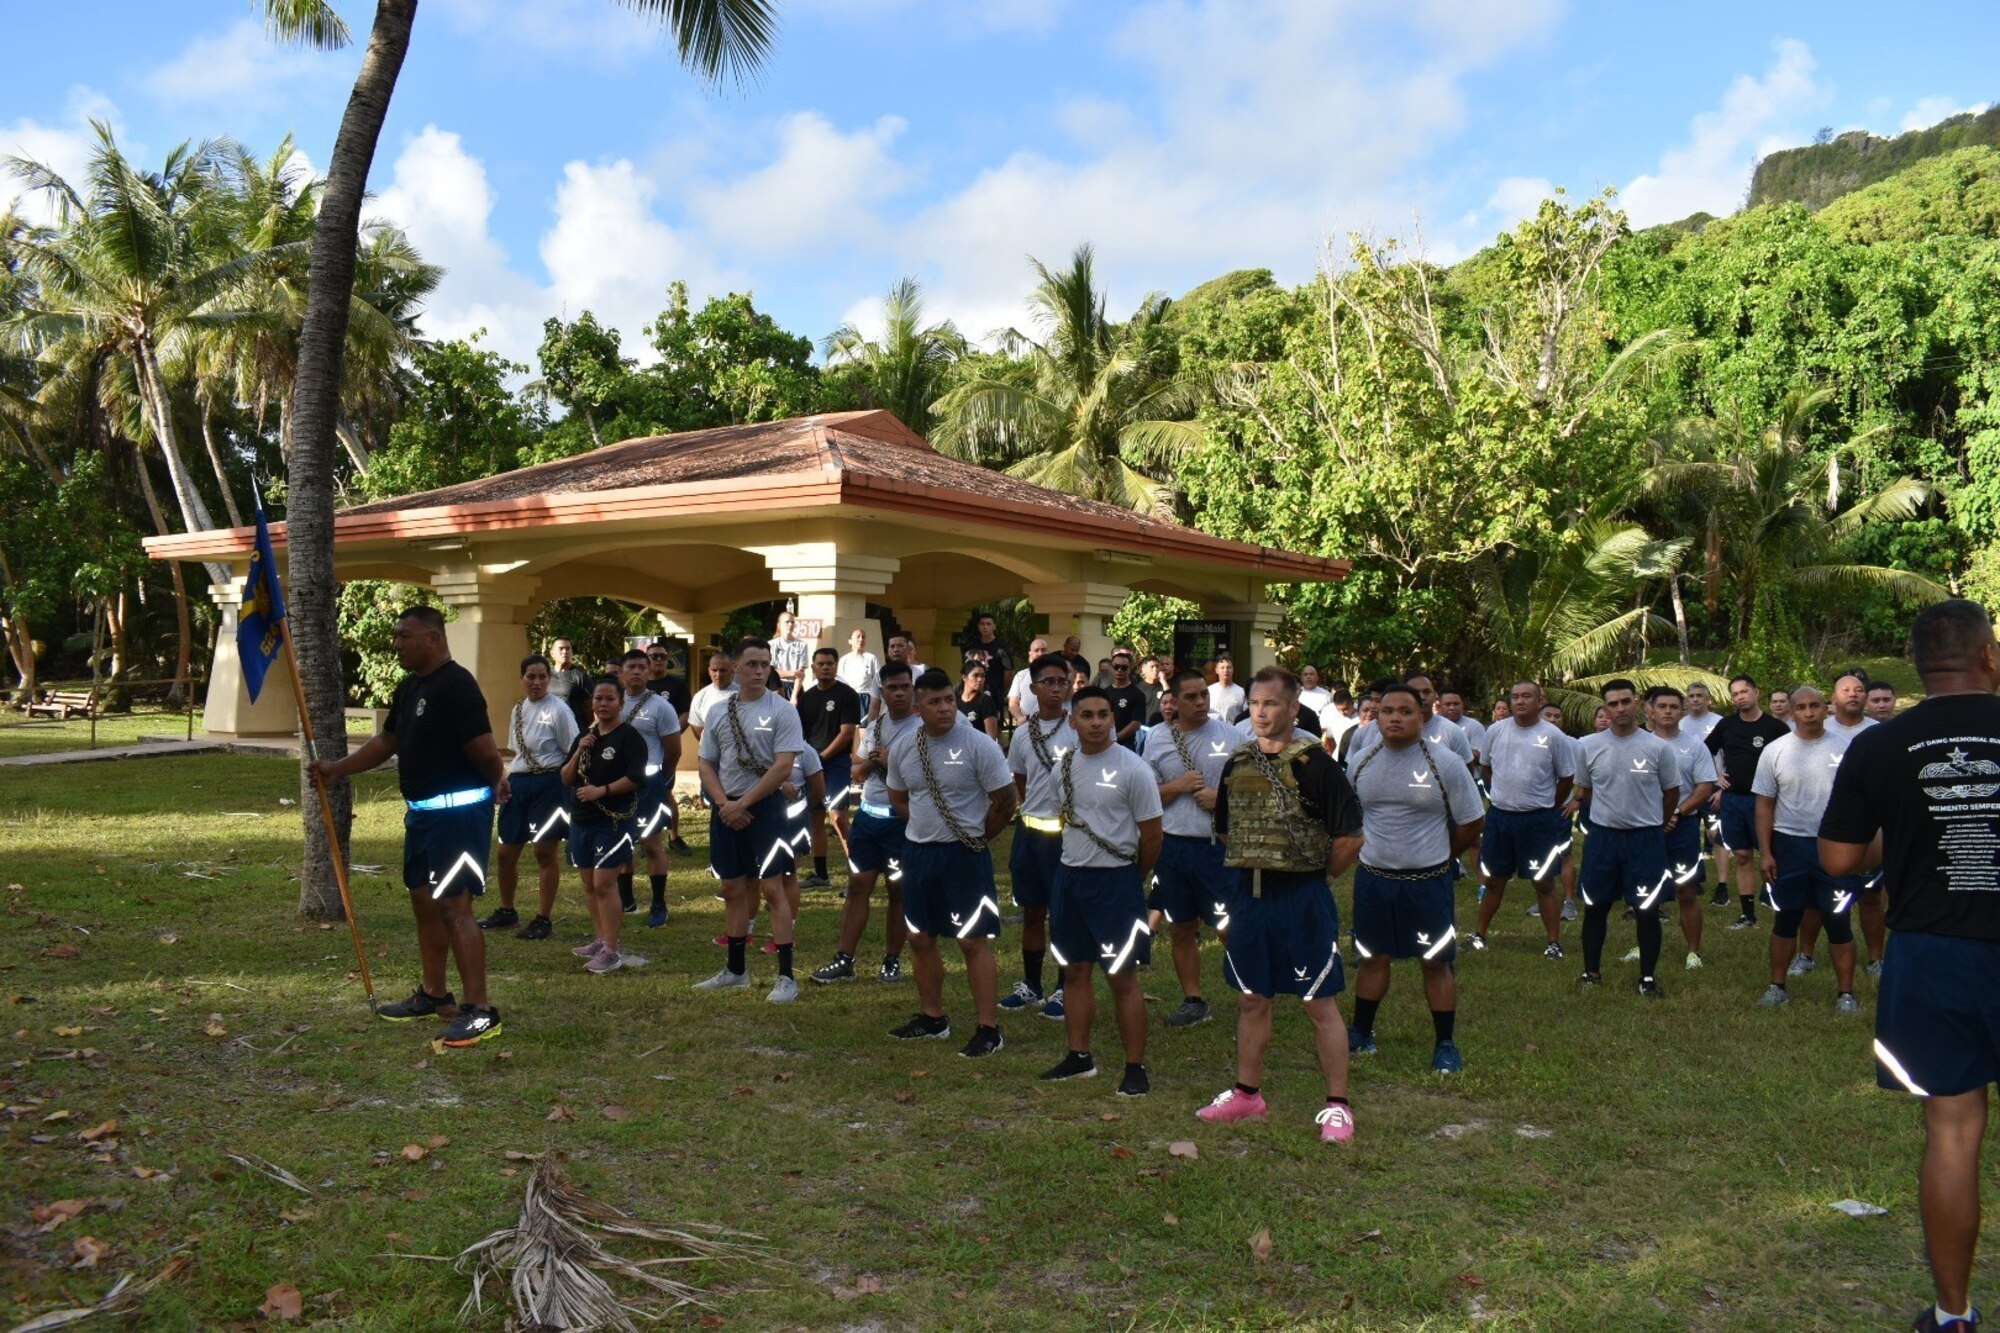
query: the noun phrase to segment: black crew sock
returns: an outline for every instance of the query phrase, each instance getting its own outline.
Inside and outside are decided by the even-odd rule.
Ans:
[[[1238,1093],[1246,1097],[1256,1097],[1259,1093],[1259,1085],[1248,1085],[1238,1081],[1234,1086]]]
[[[1349,1102],[1348,1098],[1344,1096],[1330,1095],[1326,1099],[1326,1104],[1330,1106],[1348,1106]]]
[[[652,906],[655,910],[664,909],[667,876],[663,874],[652,874],[649,876],[652,898]]]
[[[1023,948],[1022,954],[1024,979],[1038,994],[1042,992],[1045,954],[1045,949],[1031,949]]]
[[[1741,908],[1742,917],[1747,920],[1754,920],[1756,916],[1756,895],[1739,894],[1738,897]]]
[[[821,878],[829,878],[827,857],[823,855],[817,855],[813,857],[814,873]]]
[[[1355,1031],[1364,1036],[1372,1036],[1374,1020],[1381,1001],[1377,999],[1356,998],[1355,1007],[1355,1016],[1352,1025]]]
[[[731,973],[740,974],[746,972],[746,963],[745,959],[747,936],[739,937],[731,936],[726,939],[728,953],[727,968]]]
[[[1184,995],[1184,1003],[1204,1004],[1206,1003],[1202,995],[1198,993],[1194,994]]]
[[[982,1035],[989,1035],[995,1038],[999,1037],[999,1029],[997,1025],[977,1025],[976,1032]]]
[[[1782,991],[1787,990],[1787,985],[1784,980],[1769,983]]]
[[[1639,947],[1642,977],[1654,978],[1663,948],[1664,931],[1660,913],[1657,908],[1641,909],[1638,915],[1635,927]]]
[[[629,908],[635,903],[634,890],[634,876],[632,872],[628,871],[619,873],[618,880],[618,890],[622,906]]]
[[[1601,974],[1602,953],[1608,931],[1608,920],[1612,902],[1608,897],[1604,902],[1587,905],[1584,910],[1581,934],[1585,959],[1585,971],[1594,976]]]
[[[1434,1039],[1438,1044],[1453,1040],[1455,1025],[1455,1010],[1431,1010],[1434,1028]]]
[[[793,962],[794,946],[791,942],[777,945],[777,957],[780,977],[793,977]]]

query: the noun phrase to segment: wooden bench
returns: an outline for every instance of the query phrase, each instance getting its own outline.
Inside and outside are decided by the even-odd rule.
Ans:
[[[67,720],[73,715],[89,717],[95,713],[98,705],[93,692],[86,690],[57,690],[51,692],[38,701],[33,701],[23,706],[23,711],[29,716],[46,715],[59,720]]]

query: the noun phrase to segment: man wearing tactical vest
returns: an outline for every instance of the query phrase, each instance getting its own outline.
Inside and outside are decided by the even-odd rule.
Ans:
[[[1398,685],[1384,689],[1375,717],[1382,741],[1356,761],[1348,774],[1363,815],[1363,847],[1354,887],[1354,940],[1360,963],[1349,1049],[1354,1054],[1374,1053],[1373,1019],[1390,986],[1392,959],[1415,958],[1420,962],[1434,1027],[1433,1071],[1459,1073],[1464,1065],[1455,1043],[1455,978],[1452,971],[1456,942],[1453,887],[1459,856],[1479,843],[1485,820],[1484,805],[1468,767],[1455,753],[1430,743],[1424,733],[1423,700],[1414,686]]]
[[[1060,865],[1062,838],[1055,775],[1063,759],[1078,743],[1068,718],[1074,680],[1064,657],[1046,654],[1031,661],[1028,671],[1034,708],[1014,730],[1007,753],[1022,816],[1010,849],[1010,877],[1014,901],[1022,910],[1022,956],[1025,976],[999,1004],[1007,1012],[1039,1010],[1054,1021],[1065,1018],[1061,985],[1044,995],[1043,980],[1048,920],[1055,876]]]
[[[1313,1027],[1318,1058],[1326,1080],[1326,1102],[1315,1118],[1322,1142],[1350,1142],[1356,1123],[1347,1099],[1347,1029],[1335,997],[1345,987],[1338,942],[1339,922],[1329,883],[1356,863],[1361,843],[1361,811],[1345,775],[1319,745],[1293,738],[1299,685],[1292,673],[1273,665],[1255,674],[1248,698],[1255,735],[1238,749],[1222,772],[1214,814],[1214,831],[1226,844],[1226,863],[1238,873],[1226,920],[1225,977],[1240,992],[1237,1082],[1196,1115],[1208,1124],[1264,1119],[1268,1109],[1260,1085],[1272,1024],[1272,998],[1281,993],[1299,996]]]

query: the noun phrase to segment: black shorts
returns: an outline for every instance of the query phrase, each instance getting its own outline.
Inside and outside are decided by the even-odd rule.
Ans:
[[[1243,877],[1221,929],[1226,929],[1224,979],[1245,994],[1273,997],[1282,994],[1297,995],[1301,1000],[1329,999],[1344,989],[1344,970],[1339,949],[1339,918],[1333,896],[1323,881],[1312,882],[1278,896],[1254,897],[1247,888],[1248,871],[1240,871]]]
[[[433,899],[451,898],[462,894],[481,895],[484,890],[489,853],[493,833],[495,803],[489,798],[453,808],[431,810],[405,809],[404,885],[408,890],[425,892]]]
[[[1229,900],[1236,888],[1239,873],[1225,864],[1225,847],[1215,839],[1168,834],[1163,839],[1149,905],[1161,911],[1169,924],[1204,921],[1218,930],[1227,916]]]
[[[744,829],[731,829],[715,810],[710,813],[710,858],[712,871],[720,880],[776,878],[788,873],[793,867],[786,815],[786,803],[782,793],[773,793],[749,808],[750,822]]]
[[[1058,832],[1045,832],[1022,824],[1015,828],[1009,856],[1011,892],[1015,904],[1022,907],[1048,907],[1052,904],[1055,881],[1061,865],[1062,835]]]
[[[1666,858],[1664,830],[1659,826],[1624,829],[1593,825],[1585,844],[1579,878],[1579,892],[1587,905],[1622,898],[1634,908],[1649,909],[1660,905],[1671,879]]]

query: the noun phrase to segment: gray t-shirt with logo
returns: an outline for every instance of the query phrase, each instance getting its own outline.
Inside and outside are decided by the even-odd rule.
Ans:
[[[632,726],[645,741],[647,749],[647,771],[649,776],[660,770],[663,763],[662,738],[680,733],[681,722],[672,705],[664,696],[647,689],[637,696],[626,694],[621,701],[620,720]]]
[[[921,725],[899,736],[890,749],[887,783],[890,789],[907,793],[910,814],[905,833],[908,842],[943,843],[957,840],[938,808],[937,799],[927,782],[918,751],[919,741],[927,746],[933,775],[947,807],[970,836],[981,839],[991,793],[1013,790],[1012,775],[999,745],[960,716],[945,737],[929,737]]]
[[[1560,779],[1576,777],[1577,768],[1576,743],[1559,728],[1539,718],[1526,728],[1511,719],[1493,725],[1486,734],[1481,758],[1492,773],[1490,785],[1494,807],[1516,813],[1549,810],[1555,806]]]
[[[1878,724],[1877,720],[1864,716],[1851,727],[1843,723],[1830,710],[1824,724],[1825,733],[1830,736],[1835,736],[1845,741],[1850,741],[1861,732]]]
[[[796,756],[807,748],[798,714],[790,702],[768,691],[753,702],[742,700],[739,694],[726,696],[709,708],[700,742],[699,757],[716,765],[725,793],[733,800],[751,789],[780,752]],[[741,744],[728,715],[733,705],[741,728]]]
[[[879,750],[881,759],[870,759],[871,766],[862,788],[861,799],[864,804],[880,810],[891,806],[886,779],[886,758],[897,740],[921,724],[921,718],[914,711],[900,720],[893,719],[885,712],[864,726],[861,739],[862,753],[873,757]]]
[[[1065,756],[1073,814],[1120,853],[1114,857],[1078,828],[1065,823],[1062,838],[1062,862],[1076,868],[1106,868],[1133,864],[1137,857],[1140,822],[1162,817],[1162,805],[1153,768],[1127,747],[1114,743],[1097,755],[1085,755],[1080,746]]]
[[[1194,768],[1201,773],[1206,787],[1218,788],[1224,766],[1242,742],[1235,729],[1212,717],[1193,732],[1177,732],[1174,724],[1166,723],[1152,729],[1147,736],[1142,754],[1159,785],[1175,780],[1189,771],[1176,744],[1176,733],[1194,761]],[[1212,812],[1201,809],[1193,792],[1176,797],[1165,805],[1163,830],[1171,836],[1213,838]]]
[[[1449,750],[1468,766],[1473,762],[1473,749],[1465,732],[1462,728],[1442,717],[1434,716],[1424,725],[1423,738],[1434,750],[1442,747]],[[1358,762],[1369,751],[1383,744],[1380,729],[1374,721],[1363,724],[1353,739],[1349,756],[1350,766]]]
[[[1457,724],[1465,734],[1468,742],[1476,754],[1483,755],[1489,729],[1470,715],[1458,720]]]
[[[1703,738],[1688,735],[1684,730],[1671,737],[1659,736],[1675,753],[1680,763],[1680,800],[1684,805],[1695,788],[1703,784],[1714,784],[1719,780],[1713,756],[1708,750]]]
[[[1609,829],[1637,829],[1664,826],[1663,796],[1670,790],[1680,790],[1680,760],[1671,746],[1649,732],[1636,731],[1622,738],[1609,728],[1580,740],[1577,785],[1590,791],[1590,823]]]
[[[1835,735],[1828,731],[1815,741],[1806,741],[1796,733],[1772,741],[1763,751],[1751,791],[1757,796],[1775,798],[1773,830],[1790,835],[1817,838],[1836,774],[1852,737]]]
[[[1038,709],[1014,730],[1006,755],[1010,772],[1025,779],[1025,789],[1021,807],[1022,814],[1040,819],[1054,819],[1058,812],[1059,795],[1056,788],[1055,767],[1080,742],[1066,715],[1053,723],[1040,718]],[[1031,730],[1041,738],[1049,760],[1046,764],[1036,750]]]
[[[1362,808],[1363,826],[1362,862],[1371,867],[1387,870],[1417,870],[1435,867],[1450,859],[1451,824],[1469,824],[1484,818],[1484,804],[1468,766],[1457,754],[1436,744],[1423,747],[1413,742],[1401,749],[1378,743],[1361,760],[1350,763],[1349,776]]]

